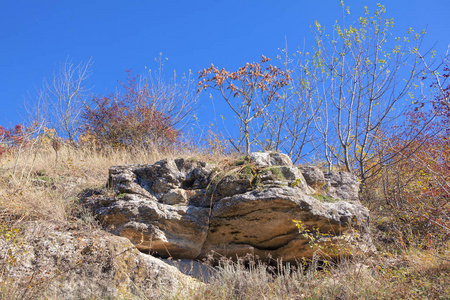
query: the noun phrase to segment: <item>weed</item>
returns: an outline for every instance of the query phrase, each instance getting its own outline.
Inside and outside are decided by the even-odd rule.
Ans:
[[[248,179],[248,178],[252,179],[256,176],[256,172],[250,165],[246,165],[241,169],[240,169],[238,173],[238,177],[241,179]]]
[[[312,194],[313,197],[319,200],[324,202],[328,202],[333,203],[338,201],[337,199],[324,195],[323,195],[316,193],[317,194]]]
[[[300,184],[301,180],[301,178],[297,178],[291,185],[291,187],[296,187]]]
[[[235,160],[234,165],[237,166],[241,166],[249,163],[250,161],[250,157],[248,155],[244,155],[239,157]]]
[[[286,180],[286,179],[283,173],[282,168],[283,167],[277,166],[270,166],[272,167],[265,168],[260,171],[260,173],[267,172],[269,172],[274,175],[277,179],[282,180]]]
[[[121,193],[117,195],[117,198],[121,199],[125,199],[125,196],[129,194],[127,193]]]

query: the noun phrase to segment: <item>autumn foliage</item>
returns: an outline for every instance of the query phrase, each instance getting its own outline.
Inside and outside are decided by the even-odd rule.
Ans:
[[[406,115],[407,121],[398,132],[408,132],[408,134],[394,134],[389,136],[389,146],[384,155],[392,157],[378,177],[373,177],[371,189],[379,188],[382,192],[385,203],[395,218],[395,222],[399,225],[398,230],[403,235],[400,239],[404,242],[414,242],[423,247],[429,247],[443,243],[450,238],[450,140],[447,115],[434,112],[424,112],[418,109],[414,109]]]
[[[148,85],[139,86],[139,76],[132,76],[130,71],[128,74],[126,83],[121,83],[123,92],[107,96],[99,96],[92,99],[93,105],[86,107],[81,116],[84,124],[82,129],[83,133],[81,140],[84,141],[88,140],[102,147],[108,146],[115,147],[127,147],[142,146],[146,148],[167,146],[177,141],[179,133],[171,124],[171,119],[162,112],[157,110],[154,103],[154,97],[151,93]]]
[[[447,136],[450,136],[450,83],[446,81],[448,81],[450,77],[450,63],[447,63],[443,70],[444,72],[434,83],[433,81],[432,87],[437,88],[440,92],[435,98],[433,102],[435,112],[440,116],[442,124],[447,132]]]
[[[7,129],[2,126],[0,126],[0,157],[10,151],[13,147],[22,146],[26,142],[25,135],[25,129],[23,125],[16,125],[15,127],[11,129]]]
[[[285,71],[275,66],[266,64],[272,59],[262,56],[261,62],[247,63],[234,72],[227,71],[223,68],[219,69],[212,64],[210,68],[205,69],[199,72],[199,84],[198,92],[211,88],[220,91],[223,98],[238,118],[240,122],[240,130],[245,141],[245,152],[247,155],[250,151],[250,145],[252,141],[250,137],[250,123],[256,118],[262,115],[265,109],[274,101],[278,100],[281,96],[278,91],[287,85],[291,79],[289,71]]]

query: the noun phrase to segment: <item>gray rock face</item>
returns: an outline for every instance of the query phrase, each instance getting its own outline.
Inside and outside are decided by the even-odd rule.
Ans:
[[[342,249],[353,247],[352,253],[374,251],[370,235],[368,210],[357,201],[358,182],[354,176],[344,173],[324,174],[316,167],[296,168],[285,154],[271,153],[251,153],[249,163],[225,171],[219,171],[207,163],[182,159],[166,159],[151,165],[136,165],[111,167],[108,182],[115,192],[115,196],[95,195],[87,199],[86,203],[112,233],[128,238],[142,252],[155,253],[162,257],[197,259],[206,257],[211,253],[233,257],[253,254],[263,258],[280,258],[284,261],[294,261],[303,257],[311,257],[319,247],[327,251],[330,256],[342,255]]]
[[[332,171],[332,172],[324,174],[327,182],[326,185],[326,194],[330,197],[341,199],[345,199],[351,201],[358,201],[359,186],[359,182],[356,176],[352,174],[346,172],[342,172]]]
[[[357,177],[351,173],[334,171],[325,173],[318,167],[309,165],[300,167],[302,173],[308,185],[317,190],[322,192],[325,196],[338,199],[358,202],[359,184]]]
[[[274,152],[254,152],[249,154],[250,161],[254,163],[257,167],[267,167],[276,165],[279,166],[291,166],[292,162],[290,158],[285,154]]]
[[[164,294],[165,290],[176,290],[186,286],[198,286],[202,284],[190,277],[185,275],[176,268],[155,257],[139,252],[128,239],[115,236],[100,232],[87,236],[85,232],[62,232],[55,229],[39,233],[33,232],[35,239],[29,244],[4,247],[0,242],[0,254],[16,251],[17,263],[8,265],[3,271],[14,279],[14,284],[24,293],[19,296],[29,299],[41,298],[52,299],[92,299],[94,294],[97,299],[114,299],[169,298]],[[35,286],[27,294],[30,284]]]
[[[325,185],[327,181],[326,180],[323,172],[318,167],[309,165],[307,166],[301,166],[300,168],[305,179],[308,184],[309,185],[315,188],[321,187]]]

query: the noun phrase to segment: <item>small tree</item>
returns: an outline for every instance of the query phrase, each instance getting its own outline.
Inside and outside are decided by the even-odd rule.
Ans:
[[[282,152],[288,154],[294,163],[296,163],[305,158],[309,159],[308,155],[312,149],[312,143],[316,137],[314,133],[314,121],[319,117],[318,114],[321,104],[322,98],[318,97],[317,90],[320,82],[314,80],[315,74],[305,71],[311,63],[308,58],[308,56],[298,52],[290,54],[286,43],[285,49],[283,49],[278,57],[283,66],[284,70],[289,71],[292,79],[288,85],[284,86],[280,98],[275,105],[268,108],[263,115],[263,123],[265,127],[258,141],[263,148]]]
[[[449,83],[450,75],[450,61],[447,52],[447,56],[439,63],[437,67],[432,68],[425,60],[423,56],[419,54],[425,66],[425,71],[422,80],[427,79],[426,74],[430,77],[432,81],[430,87],[437,90],[437,92],[433,99],[426,97],[422,97],[424,98],[423,102],[416,101],[422,108],[426,103],[424,102],[431,102],[434,110],[434,115],[440,117],[442,123],[446,129],[448,134],[450,134],[450,81]]]
[[[59,135],[67,139],[71,144],[75,144],[76,137],[79,129],[79,116],[89,94],[89,88],[86,87],[86,82],[90,75],[90,69],[92,65],[91,59],[86,62],[81,62],[76,65],[69,60],[64,61],[66,62],[60,64],[59,68],[50,79],[45,77],[42,90],[38,93],[38,99],[35,99],[32,114],[45,114],[35,117],[33,121],[41,124],[42,118],[54,128]]]
[[[321,84],[313,85],[319,87],[316,93],[321,99],[320,118],[315,121],[318,131],[323,138],[321,143],[316,144],[319,153],[327,153],[327,162],[333,160],[348,171],[356,171],[363,182],[374,175],[379,168],[374,164],[369,170],[366,162],[373,161],[382,166],[390,157],[381,157],[374,149],[379,149],[379,137],[381,133],[395,125],[402,116],[407,103],[415,99],[414,88],[420,84],[418,75],[425,69],[417,53],[424,33],[415,33],[411,28],[406,36],[399,38],[392,37],[393,19],[384,18],[385,8],[379,4],[372,15],[365,7],[365,14],[353,23],[346,23],[349,10],[341,1],[343,12],[343,20],[335,24],[331,34],[326,34],[324,28],[316,21],[316,44],[312,58],[312,63],[308,71],[315,74],[314,80]]]
[[[252,141],[250,137],[250,126],[252,121],[263,114],[266,108],[273,102],[280,98],[278,91],[287,85],[291,78],[288,72],[271,65],[267,66],[264,65],[271,60],[263,55],[261,62],[248,63],[234,72],[229,72],[224,69],[220,70],[212,64],[211,67],[199,72],[199,80],[200,78],[198,92],[211,88],[220,91],[225,101],[240,121],[240,131],[245,141],[245,154],[249,154]],[[232,99],[239,99],[235,101]]]

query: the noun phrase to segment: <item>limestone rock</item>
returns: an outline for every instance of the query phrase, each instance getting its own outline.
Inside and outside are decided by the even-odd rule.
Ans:
[[[323,174],[327,182],[326,185],[326,192],[327,196],[335,198],[340,199],[351,201],[358,201],[359,186],[359,182],[356,176],[350,173],[344,172],[333,171]]]
[[[163,257],[167,257],[188,258],[192,259],[198,256],[207,234],[209,209],[207,208],[184,205],[174,205],[158,203],[155,198],[145,198],[140,195],[134,194],[128,194],[123,199],[115,198],[97,198],[90,202],[91,207],[98,217],[107,228],[111,232],[122,237],[126,237],[140,250],[147,253],[156,253]]]
[[[345,172],[333,171],[324,173],[319,167],[309,165],[300,167],[302,173],[308,185],[317,190],[323,193],[328,197],[349,201],[358,201],[359,185],[357,177],[351,173]]]
[[[220,198],[221,197],[225,197],[246,192],[252,185],[252,178],[246,177],[248,178],[235,178],[234,176],[228,175],[230,176],[226,176],[220,180],[217,184],[216,191]]]
[[[267,167],[276,165],[279,166],[291,166],[292,162],[290,158],[286,154],[275,152],[254,152],[249,154],[250,161],[254,163],[257,167]]]
[[[178,189],[173,189],[169,190],[166,194],[165,193],[161,199],[162,203],[171,205],[180,204],[187,204],[187,194],[185,190],[176,188]]]
[[[250,154],[250,161],[221,173],[212,165],[203,162],[183,159],[166,159],[151,165],[135,165],[114,167],[110,169],[109,185],[115,189],[116,196],[94,195],[84,200],[111,233],[128,238],[140,251],[178,259],[195,259],[204,258],[212,252],[231,257],[253,254],[265,259],[269,257],[282,259],[286,261],[294,261],[302,257],[311,257],[318,246],[328,249],[329,256],[341,255],[337,248],[353,247],[359,251],[374,251],[370,235],[368,210],[358,202],[358,180],[351,174],[335,172],[324,174],[319,168],[307,167],[297,168],[286,155],[272,152]]]
[[[325,185],[326,183],[325,177],[323,171],[319,168],[316,166],[309,165],[305,166],[301,166],[300,168],[305,179],[308,185],[309,185],[315,188],[321,187]]]
[[[9,265],[7,269],[3,269],[4,275],[14,279],[14,284],[19,288],[23,285],[21,298],[78,299],[111,299],[158,298],[166,295],[167,291],[180,289],[185,286],[195,286],[202,285],[197,280],[183,274],[176,268],[167,264],[161,260],[152,256],[144,254],[137,250],[128,239],[107,234],[103,232],[95,232],[89,235],[79,231],[65,232],[54,230],[48,230],[37,234],[30,244],[22,245],[23,249],[18,250],[16,263]],[[5,250],[0,243],[0,254],[9,249],[14,251],[14,245]],[[31,295],[26,294],[30,288]]]
[[[357,230],[361,236],[361,245],[365,245],[366,251],[373,250],[367,225],[369,218],[368,210],[360,205],[341,201],[334,203],[322,202],[311,196],[299,192],[297,188],[287,187],[278,187],[240,194],[220,200],[213,208],[209,228],[208,235],[202,250],[201,257],[205,256],[212,251],[224,256],[234,257],[249,253],[256,255],[262,258],[281,258],[285,261],[294,261],[306,256],[310,258],[316,249],[311,248],[309,236],[305,236],[306,229],[314,235],[318,246],[337,244],[347,240],[354,235],[353,230]],[[305,231],[300,233],[293,220],[301,220]]]

